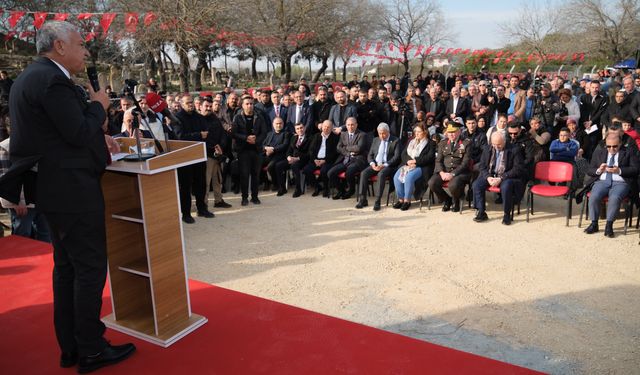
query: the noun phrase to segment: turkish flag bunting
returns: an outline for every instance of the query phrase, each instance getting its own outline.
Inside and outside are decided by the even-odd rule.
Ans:
[[[440,54],[442,53],[444,49],[443,47],[439,47],[437,50],[436,54]]]
[[[366,42],[364,49],[366,51],[368,51],[370,49],[372,42],[368,41],[369,42]]]
[[[53,20],[58,21],[64,21],[68,18],[69,14],[67,13],[56,13],[53,18]]]
[[[93,14],[91,13],[80,13],[79,15],[78,13],[77,19],[82,21],[84,20],[88,20],[92,18],[93,16]]]
[[[424,55],[429,55],[432,51],[434,48],[434,46],[430,46],[425,50]]]
[[[125,14],[125,30],[128,32],[135,33],[138,22],[138,13],[134,12],[130,12]]]
[[[149,12],[145,14],[143,22],[145,27],[148,27],[154,21],[158,18],[157,15],[152,12]]]
[[[389,46],[389,51],[394,51],[394,47],[393,43],[389,43],[388,48]]]
[[[47,12],[35,12],[34,15],[34,27],[38,30],[40,29],[45,21],[48,14]]]
[[[27,13],[24,11],[11,11],[10,14],[8,21],[9,21],[10,28],[15,28],[15,27],[20,20]]]
[[[10,31],[5,35],[4,39],[7,41],[14,37],[14,36],[18,34],[17,33],[16,31]]]
[[[575,52],[572,56],[572,60],[575,61],[577,60],[578,56],[577,52],[576,54]]]
[[[101,27],[102,27],[105,34],[107,33],[112,23],[116,16],[116,14],[114,13],[104,13],[101,18],[100,23]]]
[[[380,41],[379,40],[376,44],[375,51],[375,53],[379,53],[380,49],[381,51],[382,46],[382,42]]]
[[[585,54],[584,53],[580,53],[579,58],[579,59],[581,62],[584,61],[585,57]]]
[[[494,64],[498,64],[500,61],[500,57],[496,57],[498,58],[494,58],[493,61]]]
[[[94,32],[89,32],[85,37],[85,42],[89,42],[96,38],[96,33]]]
[[[415,57],[417,57],[421,55],[422,51],[423,50],[425,46],[423,45],[419,45],[414,56]]]

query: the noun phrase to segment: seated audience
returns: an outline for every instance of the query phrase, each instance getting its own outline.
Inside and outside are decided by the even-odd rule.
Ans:
[[[570,138],[570,132],[568,128],[565,127],[560,129],[559,135],[558,139],[552,141],[550,147],[550,159],[553,161],[560,161],[574,163],[580,147],[578,142]]]
[[[337,147],[339,136],[333,130],[334,128],[331,120],[325,120],[321,126],[321,132],[313,136],[309,149],[309,162],[304,169],[306,180],[311,185],[315,187],[312,197],[318,196],[323,190],[323,196],[328,197],[330,193],[328,176],[328,172],[335,162],[338,156]],[[321,172],[317,181],[313,172],[317,170]]]
[[[435,145],[428,137],[427,133],[422,125],[416,125],[413,129],[414,138],[409,143],[402,153],[401,158],[400,165],[393,178],[396,194],[398,199],[393,208],[405,211],[409,209],[411,205],[411,200],[416,182],[422,181],[423,169],[433,163],[435,152]]]
[[[336,188],[337,192],[333,197],[334,200],[341,199],[349,199],[355,194],[356,188],[356,177],[366,166],[366,155],[367,135],[358,129],[358,124],[356,118],[351,117],[346,120],[346,131],[340,133],[337,149],[339,156],[335,163],[328,172],[329,184],[330,188]],[[339,176],[343,172],[345,172],[345,179],[341,182]],[[347,192],[345,183],[349,187]]]

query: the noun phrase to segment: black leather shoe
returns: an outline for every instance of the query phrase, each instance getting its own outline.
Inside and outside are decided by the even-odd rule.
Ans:
[[[392,207],[395,209],[400,209],[402,207],[403,203],[404,202],[397,201]]]
[[[588,234],[592,234],[598,232],[599,230],[598,223],[595,221],[594,221],[583,231]]]
[[[604,233],[605,236],[611,238],[615,237],[614,236],[613,227],[613,222],[607,222],[605,226]]]
[[[355,207],[357,209],[361,209],[368,206],[368,203],[366,199],[363,199],[358,202]]]
[[[251,199],[251,203],[252,203],[256,205],[257,205],[261,204],[261,200],[260,202],[259,198],[255,197]]]
[[[402,205],[400,209],[402,210],[400,211],[405,211],[409,210],[410,206],[411,206],[411,202],[407,201],[405,201]]]
[[[330,196],[330,195],[329,191],[324,191],[322,195],[324,199],[325,198],[329,198]]]
[[[379,211],[381,209],[381,205],[379,201],[377,201],[374,203],[373,210],[375,211]]]
[[[78,354],[76,353],[67,353],[63,352],[60,357],[60,367],[65,368],[69,368],[75,366],[78,362]]]
[[[279,190],[277,194],[277,196],[282,196],[286,194],[287,192],[287,190]]]
[[[449,199],[445,201],[442,207],[442,211],[445,212],[446,212],[450,211],[452,203],[451,199]]]
[[[124,360],[136,351],[136,347],[131,343],[115,346],[109,345],[101,352],[93,356],[88,356],[80,358],[78,362],[78,373],[88,373],[96,370],[100,368],[118,363]]]
[[[317,188],[316,188],[312,194],[313,197],[317,197],[316,196],[320,195],[321,189]]]
[[[351,198],[354,194],[355,196],[355,192],[354,191],[350,191],[342,195],[341,199],[345,200]]]
[[[488,216],[487,216],[486,212],[478,212],[474,218],[473,220],[476,222],[483,222],[488,220]]]
[[[502,198],[500,194],[498,194],[497,198],[495,200],[495,204],[502,204],[503,202]]]
[[[214,213],[211,212],[207,210],[199,210],[197,214],[200,217],[208,218],[212,218],[215,217]]]
[[[508,214],[503,216],[502,224],[507,226],[511,224],[512,222],[510,214]]]
[[[303,194],[299,191],[298,190],[294,191],[294,192],[292,196],[294,198],[300,197]],[[317,194],[316,195],[317,197]]]
[[[453,212],[460,212],[460,200],[458,199],[454,201],[453,206],[451,210]]]
[[[243,206],[247,206],[249,202],[248,200],[249,199],[243,198],[241,202],[242,207]]]
[[[232,207],[232,205],[228,203],[223,200],[217,203],[214,203],[214,207],[217,208],[228,208]]]
[[[332,198],[334,200],[338,200],[342,198],[342,193],[339,192],[335,194]]]
[[[195,222],[194,218],[190,215],[183,215],[182,217],[182,221],[185,223],[190,224],[196,223]]]

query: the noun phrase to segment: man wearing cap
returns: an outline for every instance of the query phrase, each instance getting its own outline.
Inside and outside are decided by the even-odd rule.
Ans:
[[[453,212],[458,212],[460,209],[460,198],[464,193],[465,185],[469,183],[471,177],[470,168],[471,155],[473,146],[470,139],[462,140],[460,137],[462,124],[453,121],[449,121],[445,132],[447,138],[441,141],[438,145],[434,173],[427,183],[429,187],[444,204],[442,210],[445,212],[450,210],[453,203]],[[447,194],[442,186],[446,181],[451,195]]]

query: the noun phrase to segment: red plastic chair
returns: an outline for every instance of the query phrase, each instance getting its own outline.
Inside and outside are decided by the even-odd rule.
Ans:
[[[573,190],[570,187],[573,176],[573,170],[574,166],[570,163],[554,161],[544,161],[536,163],[534,179],[538,181],[557,183],[566,183],[566,186],[543,184],[536,184],[530,187],[527,199],[527,212],[526,221],[529,222],[529,214],[533,215],[533,202],[534,195],[545,197],[562,197],[567,196],[567,209],[566,226],[568,226],[572,213]]]

